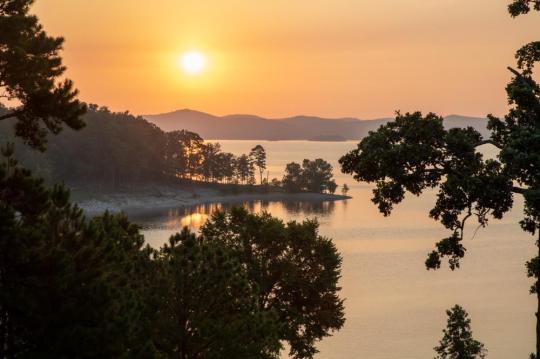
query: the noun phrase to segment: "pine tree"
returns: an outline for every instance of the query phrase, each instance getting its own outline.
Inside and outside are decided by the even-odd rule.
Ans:
[[[87,221],[78,207],[69,201],[69,192],[60,185],[47,190],[41,179],[33,177],[31,172],[19,167],[13,157],[13,148],[9,146],[2,150],[4,158],[0,163],[0,244],[0,358],[26,357],[49,358],[74,358],[119,357],[126,354],[140,357],[149,335],[140,332],[142,327],[144,272],[140,272],[147,265],[150,252],[137,228],[123,216],[106,214]]]
[[[59,37],[49,37],[39,23],[37,17],[29,14],[29,8],[35,0],[5,0],[0,3],[0,96],[12,100],[17,100],[21,105],[16,108],[5,110],[0,116],[0,121],[10,119],[15,120],[15,129],[16,135],[22,138],[30,146],[44,150],[48,130],[55,134],[61,131],[63,124],[74,129],[80,129],[85,125],[80,116],[86,111],[86,106],[77,100],[77,91],[70,80],[59,82],[65,70],[59,55],[64,39]]]
[[[249,155],[254,165],[258,167],[260,176],[260,183],[262,186],[263,182],[263,174],[266,168],[266,152],[264,148],[260,145],[257,145],[253,148],[252,148]]]
[[[484,345],[472,337],[472,331],[470,326],[471,322],[466,311],[461,306],[457,305],[450,310],[447,310],[448,319],[446,329],[443,330],[444,335],[438,346],[434,348],[438,355],[434,359],[484,359],[488,351],[484,349]]]

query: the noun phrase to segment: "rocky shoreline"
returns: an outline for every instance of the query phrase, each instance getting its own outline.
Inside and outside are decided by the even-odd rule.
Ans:
[[[304,202],[320,202],[346,200],[352,197],[334,194],[314,193],[257,192],[226,193],[217,189],[203,188],[196,190],[190,190],[162,187],[154,187],[143,191],[115,192],[90,196],[80,199],[75,196],[75,200],[88,216],[98,214],[105,211],[129,213],[195,206],[200,204],[221,203],[240,203],[252,201],[281,201]]]

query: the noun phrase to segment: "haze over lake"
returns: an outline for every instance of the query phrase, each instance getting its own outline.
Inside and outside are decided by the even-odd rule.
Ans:
[[[492,359],[525,358],[534,346],[535,298],[527,293],[532,282],[526,278],[524,263],[535,253],[534,240],[519,229],[518,223],[523,205],[517,202],[515,208],[501,221],[492,220],[487,228],[482,228],[474,235],[477,225],[471,221],[464,241],[467,251],[461,269],[451,272],[446,266],[435,272],[426,270],[424,264],[428,252],[432,250],[435,242],[449,233],[427,215],[435,200],[434,193],[428,193],[418,198],[409,195],[403,203],[397,206],[390,217],[384,218],[371,201],[371,186],[355,182],[351,177],[340,173],[337,159],[355,146],[356,142],[260,141],[220,141],[223,150],[237,154],[244,153],[257,144],[263,145],[268,152],[269,178],[281,177],[286,163],[322,157],[332,163],[338,184],[348,183],[353,198],[345,201],[314,203],[253,202],[244,204],[254,211],[266,211],[286,221],[317,217],[321,224],[320,233],[332,238],[343,256],[343,277],[340,283],[346,307],[346,324],[342,330],[318,345],[321,353],[315,357],[323,359],[387,359],[394,358],[407,359],[430,358],[446,321],[445,310],[458,303],[464,306],[470,314],[476,338],[484,342]],[[150,212],[143,216],[130,216],[131,219],[145,226],[144,234],[147,241],[157,248],[184,225],[195,229],[201,226],[212,211],[221,207],[218,203],[190,208],[180,208],[162,212]],[[493,157],[493,149],[485,148],[486,153]]]

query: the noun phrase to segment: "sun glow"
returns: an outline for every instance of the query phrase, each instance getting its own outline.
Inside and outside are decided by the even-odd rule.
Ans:
[[[195,75],[201,72],[205,69],[207,63],[206,58],[203,54],[197,51],[187,51],[181,56],[179,60],[179,64],[184,71],[189,74]]]

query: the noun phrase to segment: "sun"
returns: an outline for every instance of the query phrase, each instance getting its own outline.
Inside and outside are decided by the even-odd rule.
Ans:
[[[197,51],[188,51],[181,55],[179,60],[179,64],[182,69],[187,73],[193,75],[198,74],[204,70],[206,66],[207,61],[205,55]]]

